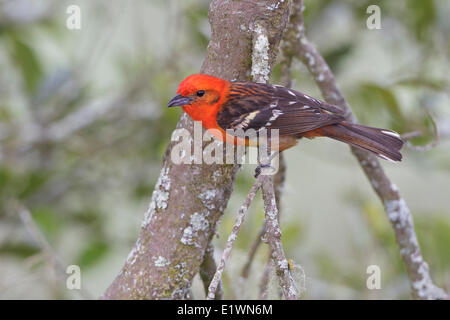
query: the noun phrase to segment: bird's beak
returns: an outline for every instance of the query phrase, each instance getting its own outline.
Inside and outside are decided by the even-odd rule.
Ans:
[[[179,94],[177,95],[171,99],[167,105],[167,107],[173,107],[186,105],[191,103],[191,102],[190,98],[182,96],[182,95]]]

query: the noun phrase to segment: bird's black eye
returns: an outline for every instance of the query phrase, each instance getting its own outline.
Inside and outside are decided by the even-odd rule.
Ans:
[[[197,96],[202,97],[205,93],[205,91],[204,90],[201,90],[197,91],[196,95],[197,93]]]

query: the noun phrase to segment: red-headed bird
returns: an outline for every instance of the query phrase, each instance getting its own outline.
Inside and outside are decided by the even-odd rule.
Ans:
[[[186,113],[195,121],[201,121],[203,126],[207,129],[219,140],[236,144],[253,145],[248,139],[243,139],[237,136],[227,139],[230,130],[242,129],[246,130],[279,129],[279,145],[275,146],[280,152],[297,144],[297,140],[301,138],[328,137],[371,152],[385,160],[399,161],[403,158],[400,152],[403,142],[398,133],[390,130],[375,128],[352,123],[345,120],[344,113],[341,109],[325,102],[294,90],[282,86],[276,85],[237,81],[229,81],[208,75],[202,74],[193,74],[184,79],[178,87],[177,95],[168,103],[167,107],[181,106]]]

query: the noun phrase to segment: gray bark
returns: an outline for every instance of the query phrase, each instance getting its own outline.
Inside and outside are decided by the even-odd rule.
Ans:
[[[358,148],[352,147],[352,152],[359,162],[372,187],[384,205],[386,213],[393,227],[396,238],[411,286],[411,291],[413,299],[449,299],[448,294],[434,284],[430,276],[428,264],[423,258],[414,228],[413,218],[409,208],[395,185],[391,181],[384,171],[377,157]],[[306,37],[302,13],[304,8],[302,0],[293,0],[292,14],[284,36],[283,52],[288,55],[298,57],[308,68],[326,101],[341,108],[345,111],[347,120],[353,122],[357,122],[356,118],[338,87],[334,75],[326,62],[315,47]]]

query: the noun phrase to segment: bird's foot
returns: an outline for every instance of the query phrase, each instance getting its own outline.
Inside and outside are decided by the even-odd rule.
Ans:
[[[258,178],[261,173],[263,173],[263,175],[270,175],[274,173],[272,173],[275,169],[270,163],[268,164],[260,164],[256,167],[254,177],[257,178]]]

